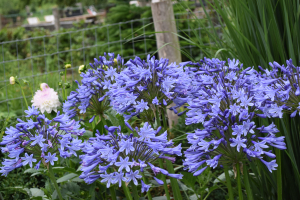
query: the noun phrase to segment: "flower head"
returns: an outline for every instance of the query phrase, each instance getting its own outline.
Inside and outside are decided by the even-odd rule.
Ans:
[[[78,69],[78,73],[80,74],[85,71],[85,65],[80,65]]]
[[[100,135],[98,131],[95,138],[90,138],[89,140],[81,150],[85,153],[80,156],[83,166],[81,170],[83,172],[79,177],[84,179],[87,183],[91,183],[96,180],[89,178],[92,176],[104,178],[100,182],[105,182],[108,188],[112,184],[119,183],[120,187],[122,181],[128,183],[132,181],[136,186],[142,177],[142,173],[148,165],[151,171],[155,176],[160,173],[172,177],[181,179],[183,175],[170,174],[165,170],[159,167],[154,166],[158,159],[164,159],[162,158],[170,159],[170,157],[165,157],[164,154],[175,155],[181,155],[181,146],[173,147],[173,141],[167,141],[167,135],[163,134],[157,137],[157,131],[155,131],[145,123],[144,127],[140,130],[136,130],[137,134],[141,135],[142,130],[153,131],[151,134],[146,137],[134,137],[132,133],[130,135],[126,135],[120,132],[120,127],[104,127],[109,131],[108,135]],[[147,191],[150,186],[143,184],[142,191]],[[114,169],[113,173],[110,169]]]
[[[286,149],[284,141],[284,137],[275,137],[278,130],[274,124],[264,127],[256,127],[253,117],[261,115],[261,108],[266,102],[259,97],[265,96],[262,90],[262,85],[267,86],[273,81],[266,81],[258,72],[253,69],[249,68],[242,70],[237,60],[229,61],[227,66],[225,62],[217,59],[211,60],[205,58],[196,70],[193,66],[186,69],[189,71],[189,76],[193,77],[192,81],[193,89],[188,92],[187,97],[188,108],[186,124],[203,123],[203,130],[197,129],[192,133],[188,133],[187,139],[192,146],[184,152],[186,158],[184,162],[185,169],[192,173],[196,176],[201,174],[208,166],[214,168],[220,165],[234,165],[247,159],[251,160],[256,159],[260,160],[265,157],[275,158],[276,156],[269,151],[271,146],[281,149]],[[282,108],[271,104],[269,114],[275,117],[282,115]],[[267,167],[273,171],[274,167],[268,167],[268,163]]]
[[[171,104],[175,98],[177,98],[185,94],[191,78],[185,73],[182,66],[175,63],[170,63],[168,59],[162,59],[158,60],[148,55],[146,60],[143,60],[138,57],[129,60],[125,65],[126,67],[120,73],[115,75],[115,82],[111,86],[111,91],[109,95],[112,107],[120,114],[126,114],[126,120],[133,116],[138,115],[145,121],[151,122],[154,118],[154,112],[148,111],[149,107],[152,110],[161,109],[161,107],[165,107]]]
[[[87,69],[87,67],[83,65],[79,66],[78,72],[82,78],[80,84],[77,80],[78,87],[75,91],[71,91],[69,97],[68,95],[67,100],[63,105],[63,111],[71,117],[73,117],[77,114],[77,110],[81,114],[87,114],[88,116],[103,116],[104,112],[109,108],[109,102],[107,97],[112,83],[114,83],[116,74],[118,74],[122,67],[123,59],[119,55],[117,56],[118,62],[118,67],[114,63],[114,54],[109,53],[107,57],[105,53],[105,55],[99,57],[99,59],[94,58],[94,64],[90,63],[91,68]],[[90,121],[93,121],[94,118],[92,117]]]
[[[61,105],[61,104],[59,100],[57,92],[53,91],[55,90],[51,88],[45,83],[40,84],[41,90],[38,90],[35,94],[31,102],[34,107],[37,108],[43,113],[46,111],[47,113],[51,113],[53,111],[57,112],[58,107]]]
[[[71,64],[65,64],[65,67],[66,69],[71,68]]]
[[[9,80],[11,85],[13,85],[17,82],[16,81],[15,77],[11,76]]]
[[[7,128],[1,144],[6,146],[1,148],[3,153],[7,153],[10,159],[6,159],[2,164],[3,166],[0,171],[5,176],[14,169],[28,164],[32,169],[33,163],[37,163],[35,168],[39,168],[41,163],[49,163],[54,166],[54,161],[57,161],[57,156],[64,158],[71,157],[72,155],[76,155],[76,151],[80,150],[82,140],[77,139],[77,135],[81,135],[84,133],[84,129],[80,129],[79,121],[71,120],[66,114],[59,115],[59,112],[56,117],[51,120],[45,117],[45,115],[41,114],[33,107],[28,109],[30,110],[24,111],[28,114],[25,121],[18,119],[19,123],[14,127]]]

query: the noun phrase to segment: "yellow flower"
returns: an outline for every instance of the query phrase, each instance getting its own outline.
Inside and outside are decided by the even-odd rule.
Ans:
[[[10,84],[14,85],[16,82],[15,77],[11,76],[9,80],[10,82]]]

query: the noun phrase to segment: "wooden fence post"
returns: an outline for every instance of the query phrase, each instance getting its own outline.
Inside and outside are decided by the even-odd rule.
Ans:
[[[155,30],[155,32],[165,32],[163,33],[156,33],[156,38],[157,48],[159,49],[158,53],[160,58],[168,58],[171,63],[175,61],[178,65],[181,61],[181,56],[180,47],[179,43],[178,36],[173,33],[177,33],[176,25],[173,8],[171,0],[152,0],[151,6],[152,14]],[[178,121],[178,116],[174,112],[167,109],[168,121],[171,129],[173,122],[175,125]],[[169,105],[174,107],[174,104]]]
[[[52,12],[54,17],[54,26],[56,31],[58,31],[60,28],[60,20],[59,22],[60,17],[58,8],[53,8]]]

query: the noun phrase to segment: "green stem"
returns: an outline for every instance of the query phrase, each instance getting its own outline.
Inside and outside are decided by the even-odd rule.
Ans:
[[[50,176],[50,178],[57,192],[58,196],[60,200],[63,200],[62,196],[57,183],[56,180],[56,179],[53,172],[51,164],[49,162],[49,168],[48,168]]]
[[[174,199],[178,200],[182,200],[182,195],[181,197],[180,189],[178,184],[177,179],[170,177],[169,176],[171,184],[174,197]],[[172,162],[170,160],[166,160],[167,168],[168,172],[171,174],[175,174],[175,173]]]
[[[170,200],[170,196],[168,188],[166,181],[166,179],[165,175],[162,174],[160,175],[162,180],[163,180],[164,184],[164,189],[166,194],[167,200]],[[163,165],[163,160],[161,159],[159,159],[159,164],[161,169],[162,168],[163,169],[164,168]]]
[[[28,105],[25,94],[21,85],[20,83],[19,85],[22,92],[23,97],[27,107],[28,109]]]
[[[156,108],[156,120],[158,128],[160,125],[161,127],[160,118],[159,120],[160,116],[159,118],[158,105]],[[153,126],[153,128],[154,128],[154,127]]]
[[[125,194],[127,200],[132,200],[132,198],[128,188],[126,185],[126,184],[123,180],[122,182],[122,187]]]
[[[64,90],[64,100],[66,100],[67,96],[66,87],[65,89],[66,85],[65,87],[66,80],[67,68],[65,70],[64,78],[64,82],[63,86]]]
[[[148,199],[148,200],[152,200],[152,196],[150,192],[150,188],[147,193]],[[145,184],[148,184],[148,180],[145,176],[143,172],[143,180]]]
[[[224,166],[224,171],[226,179],[226,181],[228,192],[229,198],[230,200],[234,200],[233,190],[232,189],[231,180],[229,174],[228,170],[229,172],[229,170],[227,166]]]
[[[139,200],[139,197],[136,185],[135,186],[134,182],[131,181],[132,192],[134,200]]]
[[[277,192],[278,200],[282,200],[282,180],[281,167],[282,169],[281,164],[281,153],[279,149],[276,149],[276,153],[277,161],[278,165],[276,173],[277,173]]]
[[[166,118],[165,114],[166,110],[164,107],[162,114],[163,123],[164,127],[164,131],[167,131],[167,125]],[[169,135],[168,134],[168,136],[169,136]]]
[[[182,200],[182,197],[180,191],[179,185],[177,181],[177,179],[170,177],[170,180],[171,184],[174,197],[174,199],[178,200]],[[175,172],[172,162],[170,160],[166,160],[167,168],[168,172],[172,174],[175,174]],[[166,109],[164,109],[162,113],[163,122],[164,126],[164,131],[167,131],[167,124],[165,115],[166,111]]]
[[[167,199],[168,200],[170,200],[170,196],[168,188],[166,181],[166,179],[165,175],[161,174],[161,179],[163,180],[164,184],[164,188]],[[156,117],[157,125],[160,126],[161,126],[159,114],[158,107],[156,109]],[[161,159],[159,159],[159,162],[160,168],[164,169],[162,168],[164,168],[163,165],[163,160]]]
[[[115,189],[115,186],[112,186],[109,188],[112,200],[117,200]]]
[[[237,180],[238,188],[239,200],[243,200],[242,188],[241,181],[240,169],[240,165],[238,162],[236,166],[237,176]]]
[[[253,200],[253,196],[250,185],[249,178],[248,170],[246,164],[244,164],[243,167],[244,180],[246,189],[247,197],[248,200]]]

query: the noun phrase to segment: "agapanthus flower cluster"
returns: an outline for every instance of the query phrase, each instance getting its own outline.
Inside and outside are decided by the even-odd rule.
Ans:
[[[185,151],[185,157],[184,164],[185,168],[196,176],[201,174],[208,166],[214,168],[220,165],[224,165],[231,166],[246,160],[260,159],[267,167],[270,171],[274,170],[277,166],[275,158],[276,156],[270,149],[271,146],[282,150],[287,148],[284,142],[284,137],[276,137],[278,130],[273,123],[268,126],[256,127],[254,119],[260,111],[259,108],[263,104],[257,93],[263,85],[266,89],[272,82],[261,77],[258,72],[251,68],[243,70],[238,61],[229,61],[226,66],[226,62],[216,59],[212,60],[208,59],[203,59],[198,67],[191,66],[185,68],[193,78],[193,87],[189,92],[189,96],[186,101],[188,102],[188,108],[186,124],[203,123],[203,130],[198,129],[193,133],[187,133],[187,139],[191,145],[189,149]],[[270,162],[266,161],[267,157],[274,159]],[[206,167],[199,168],[202,164]],[[274,114],[278,111],[274,109]]]
[[[116,74],[121,70],[124,60],[118,55],[116,59],[113,53],[108,53],[108,59],[104,53],[104,56],[100,56],[98,61],[95,57],[94,64],[90,63],[91,68],[86,70],[79,75],[82,77],[81,84],[77,81],[78,87],[77,91],[72,91],[68,97],[67,96],[67,101],[63,105],[63,111],[71,117],[74,117],[77,113],[77,108],[80,114],[85,113],[93,117],[91,118],[90,122],[93,120],[95,115],[103,116],[104,111],[109,108],[109,103],[107,99],[108,91],[112,83],[114,83],[115,78]]]
[[[5,135],[0,145],[5,145],[5,147],[1,147],[2,153],[8,153],[9,159],[5,159],[2,163],[3,167],[0,167],[0,173],[5,176],[11,171],[22,166],[29,165],[31,168],[35,165],[36,170],[40,167],[41,161],[46,167],[49,163],[54,166],[54,161],[57,161],[59,156],[63,158],[71,157],[73,155],[77,155],[76,153],[80,148],[82,141],[76,137],[83,134],[85,130],[80,128],[79,122],[72,120],[65,114],[60,115],[58,111],[56,118],[48,119],[45,115],[40,113],[35,107],[30,107],[25,112],[27,115],[25,121],[18,119],[19,123],[14,127],[10,127],[6,129]]]
[[[148,55],[146,60],[143,60],[138,57],[129,60],[125,65],[126,67],[120,73],[115,76],[115,83],[111,85],[110,94],[111,106],[119,113],[124,114],[126,120],[138,114],[142,113],[146,116],[145,121],[149,121],[153,120],[154,111],[160,106],[165,107],[171,104],[175,98],[185,95],[188,86],[190,82],[189,78],[183,71],[183,67],[174,63],[169,63],[169,59],[162,59],[158,60]]]
[[[269,81],[270,85],[266,88],[262,86],[258,89],[261,100],[263,104],[260,109],[263,111],[262,117],[278,117],[282,118],[284,112],[291,113],[291,117],[295,117],[298,111],[300,113],[300,82],[299,73],[300,67],[295,67],[291,59],[286,61],[286,66],[277,64],[277,62],[269,63],[272,69],[271,70],[260,68],[262,72],[261,77]]]
[[[31,102],[32,102],[32,105],[37,108],[43,113],[46,111],[47,113],[51,113],[53,111],[57,112],[57,110],[61,105],[60,101],[59,100],[57,92],[54,91],[54,89],[49,87],[46,83],[43,83],[39,85],[41,90],[37,90]]]
[[[153,178],[160,184],[163,184],[163,181],[157,178],[156,175],[163,174],[173,178],[182,179],[182,174],[171,174],[166,170],[156,166],[155,163],[160,159],[167,159],[174,162],[176,158],[168,156],[173,155],[181,156],[181,145],[174,147],[173,142],[167,140],[167,131],[160,135],[158,134],[162,128],[155,130],[146,122],[142,128],[133,130],[128,124],[128,126],[134,132],[128,135],[121,133],[121,128],[113,126],[109,127],[105,126],[108,132],[107,135],[102,135],[98,132],[94,138],[90,138],[82,149],[85,155],[81,155],[82,165],[80,178],[84,179],[86,183],[90,184],[99,179],[109,187],[113,184],[117,184],[120,188],[123,181],[128,185],[131,181],[137,186],[140,179],[142,187],[142,192],[147,192],[151,186],[141,180],[145,170],[147,170],[153,174]],[[133,134],[139,135],[136,138]]]

